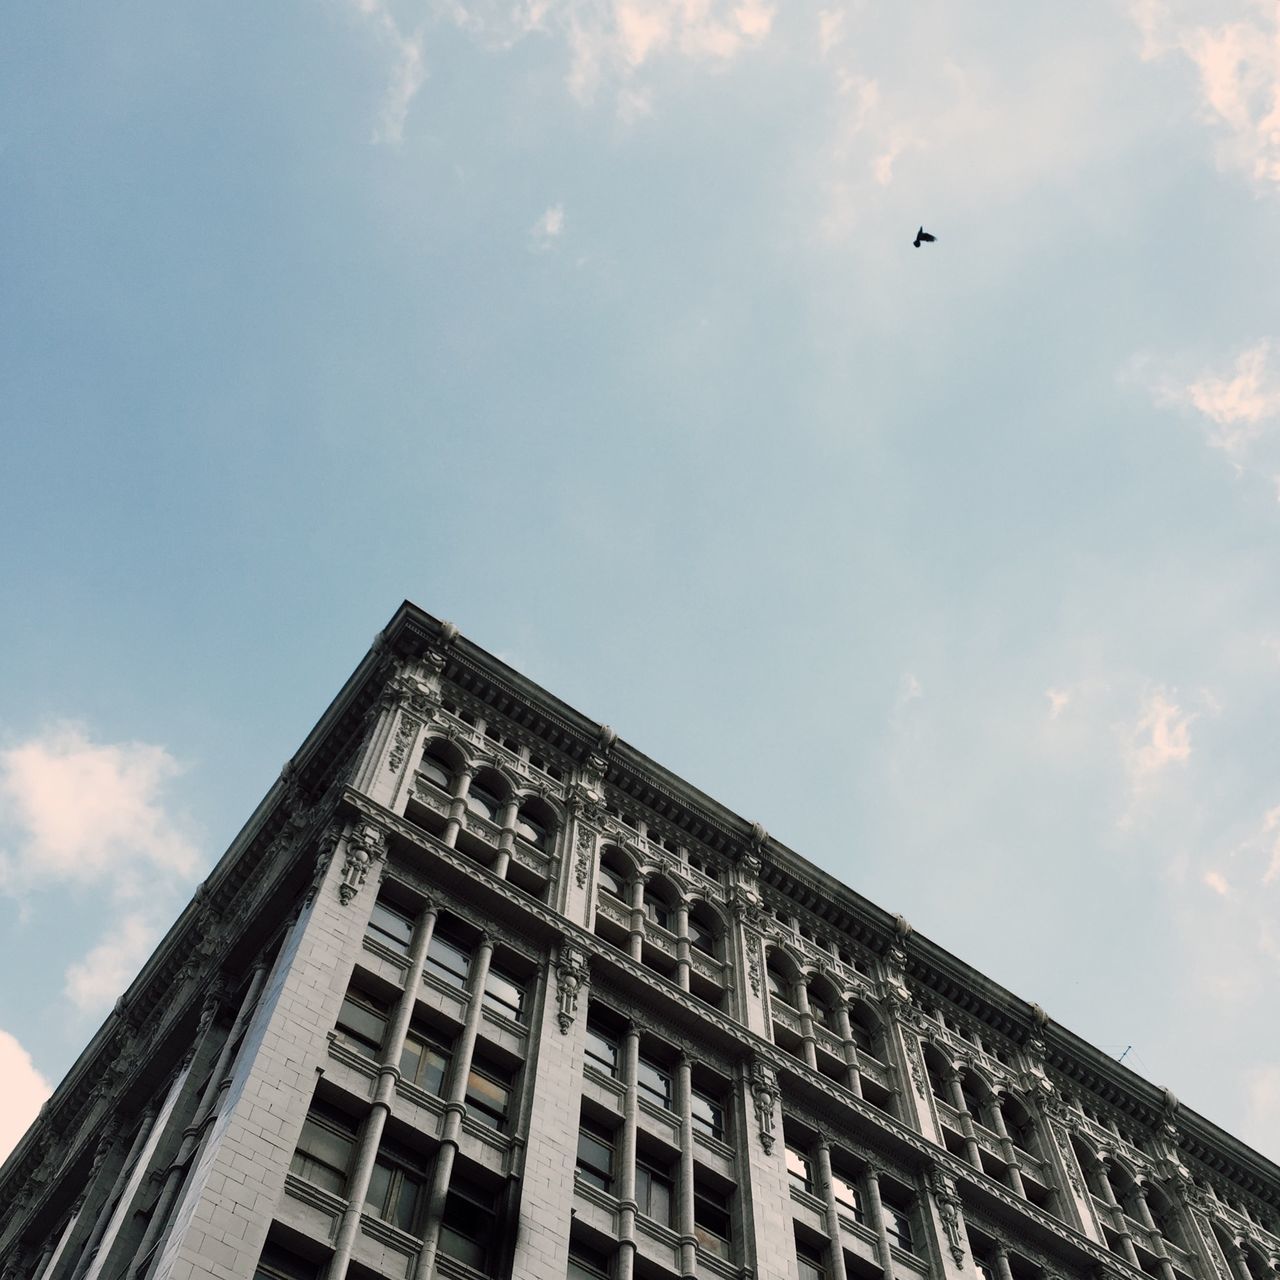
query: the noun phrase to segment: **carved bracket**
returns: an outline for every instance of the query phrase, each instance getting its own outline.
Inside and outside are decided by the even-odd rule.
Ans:
[[[963,1267],[965,1252],[962,1242],[964,1235],[960,1215],[960,1200],[953,1182],[945,1170],[935,1166],[928,1171],[928,1186],[935,1203],[948,1243],[948,1248],[957,1267]]]
[[[774,1145],[774,1108],[779,1096],[778,1082],[773,1066],[765,1060],[756,1058],[752,1064],[750,1082],[760,1140],[766,1153],[771,1153]]]
[[[560,957],[555,967],[558,1009],[557,1016],[561,1033],[567,1035],[575,1019],[580,995],[590,981],[587,954],[573,943],[566,943],[561,950]]]
[[[365,882],[370,867],[386,855],[387,833],[380,825],[363,818],[353,830],[348,839],[338,894],[342,905],[347,906],[352,902]]]

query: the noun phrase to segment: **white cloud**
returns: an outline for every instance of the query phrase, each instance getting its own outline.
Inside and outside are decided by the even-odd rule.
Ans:
[[[1203,883],[1219,895],[1225,897],[1230,894],[1230,885],[1221,873],[1212,869],[1205,872],[1202,877]]]
[[[543,213],[530,230],[530,237],[533,247],[540,251],[548,250],[563,233],[565,221],[564,210],[560,203],[550,207]]]
[[[825,58],[841,42],[844,32],[844,11],[839,9],[819,10],[818,20],[820,53]]]
[[[69,965],[64,976],[64,993],[80,1012],[87,1014],[104,1010],[122,994],[150,954],[162,931],[159,926],[140,913],[131,913],[123,918],[113,930],[80,961]]]
[[[1256,866],[1261,864],[1260,883],[1265,886],[1280,880],[1280,805],[1268,810],[1255,830],[1248,835],[1235,852],[1235,856],[1242,856]]]
[[[394,64],[379,113],[379,119],[372,141],[398,145],[402,142],[405,124],[410,106],[425,80],[426,76],[421,29],[408,34],[403,30],[385,0],[355,0],[357,9],[372,24],[380,39],[392,48]]]
[[[1178,54],[1192,62],[1198,74],[1201,115],[1219,132],[1221,164],[1247,173],[1258,185],[1280,184],[1280,8],[1267,0],[1247,0],[1227,6],[1200,0],[1133,0],[1132,15],[1143,38],[1142,55],[1147,61]]]
[[[1157,399],[1166,404],[1185,404],[1196,409],[1213,424],[1208,443],[1234,456],[1243,453],[1262,434],[1265,424],[1272,419],[1280,420],[1280,371],[1271,369],[1272,341],[1265,339],[1237,355],[1231,376],[1203,374],[1186,385],[1166,384],[1156,388]]]
[[[1050,705],[1049,716],[1051,720],[1056,719],[1069,704],[1071,700],[1071,693],[1066,690],[1050,688],[1045,691],[1045,695]]]
[[[1196,717],[1194,713],[1184,713],[1163,688],[1158,688],[1145,696],[1135,724],[1124,728],[1124,755],[1130,781],[1132,802],[1141,799],[1155,786],[1163,773],[1173,765],[1186,765],[1192,751],[1190,728]],[[1126,826],[1133,817],[1132,807],[1121,822]]]
[[[141,743],[102,744],[93,742],[82,725],[65,724],[0,753],[0,831],[9,831],[15,845],[8,851],[0,850],[0,884],[20,890],[53,882],[106,885],[119,893],[137,892],[142,878],[160,873],[168,877],[189,876],[198,868],[198,852],[161,804],[162,787],[183,769],[164,747]]]
[[[52,1092],[51,1086],[35,1067],[29,1054],[15,1037],[0,1029],[0,1163],[4,1160],[36,1117],[41,1106]]]

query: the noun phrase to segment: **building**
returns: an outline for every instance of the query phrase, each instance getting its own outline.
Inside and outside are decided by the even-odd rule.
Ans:
[[[1280,1169],[838,882],[421,611],[402,605],[0,1171],[0,1272],[5,1280],[341,1280],[345,1277],[670,1280],[680,1277],[796,1280],[1274,1280],[1280,1268]]]

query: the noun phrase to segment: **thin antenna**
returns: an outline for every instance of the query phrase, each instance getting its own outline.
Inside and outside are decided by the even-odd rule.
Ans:
[[[1123,1063],[1124,1059],[1131,1050],[1133,1046],[1129,1044],[1117,1059],[1118,1063]]]

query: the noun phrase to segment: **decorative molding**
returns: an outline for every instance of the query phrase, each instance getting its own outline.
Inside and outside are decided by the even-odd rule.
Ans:
[[[557,995],[557,1017],[561,1033],[567,1035],[575,1019],[580,995],[590,981],[587,953],[568,939],[561,948],[560,955],[555,967]]]
[[[387,831],[376,823],[367,819],[357,823],[348,837],[345,853],[341,881],[338,886],[338,896],[343,906],[349,906],[365,883],[370,866],[385,858],[387,846]]]
[[[752,1061],[750,1072],[750,1083],[753,1099],[759,1139],[766,1154],[771,1154],[775,1140],[774,1133],[774,1107],[780,1096],[776,1073],[772,1065],[765,1059],[757,1057]]]
[[[580,821],[576,839],[575,880],[579,889],[584,889],[586,884],[590,868],[591,857],[594,851],[597,837],[595,832]]]
[[[964,1234],[960,1216],[960,1198],[953,1182],[944,1169],[935,1165],[928,1170],[927,1179],[928,1187],[934,1201],[947,1238],[949,1251],[957,1267],[963,1268],[965,1252],[962,1242]]]
[[[927,1100],[928,1092],[923,1067],[921,1046],[917,1037],[908,1034],[903,1036],[910,1075],[917,1095],[923,1100]]]

